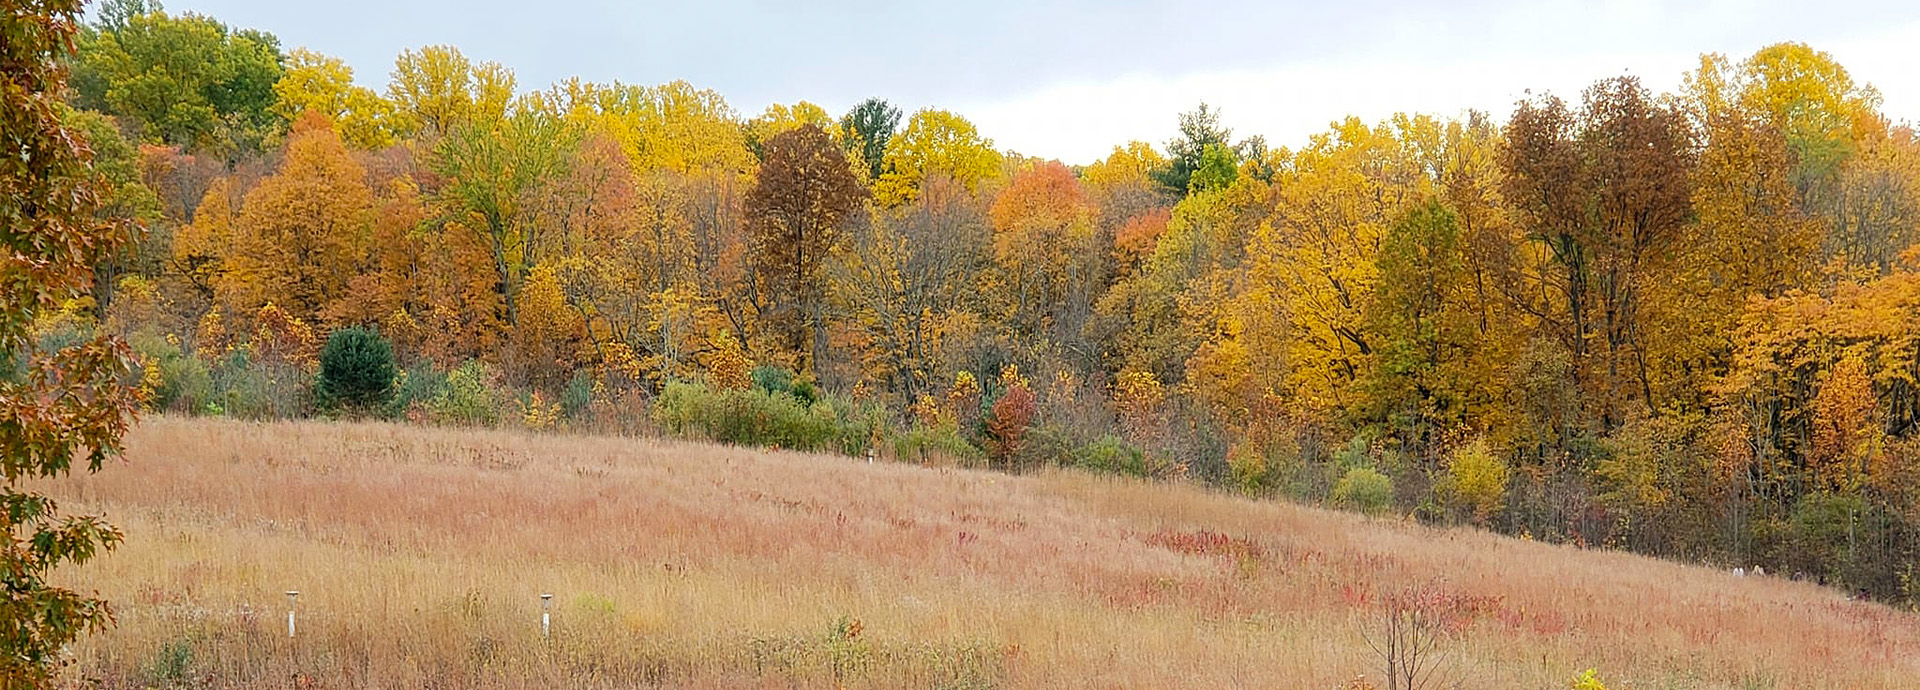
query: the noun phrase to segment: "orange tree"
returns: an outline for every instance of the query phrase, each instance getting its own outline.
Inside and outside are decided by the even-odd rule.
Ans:
[[[62,562],[80,563],[121,540],[120,532],[96,517],[60,515],[53,500],[24,486],[31,480],[64,474],[77,462],[94,472],[118,447],[131,421],[137,396],[129,385],[129,354],[124,344],[104,335],[54,351],[40,351],[32,335],[35,317],[87,294],[95,265],[128,236],[127,229],[95,221],[103,180],[91,167],[91,153],[85,141],[63,127],[57,112],[67,76],[61,60],[73,50],[80,0],[0,0],[0,475],[0,519],[7,535],[0,543],[0,662],[0,688],[42,687],[50,682],[58,649],[78,635],[112,622],[107,603],[49,584],[47,574]]]

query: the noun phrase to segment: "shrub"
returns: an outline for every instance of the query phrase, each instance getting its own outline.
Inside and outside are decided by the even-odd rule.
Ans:
[[[745,391],[715,391],[700,383],[673,382],[664,390],[654,409],[655,419],[671,433],[685,437],[701,438],[724,443],[806,450],[828,450],[836,437],[835,418],[830,405],[808,407],[789,394],[757,388]]]
[[[593,400],[594,381],[591,375],[584,370],[575,372],[562,391],[559,400],[561,415],[569,420],[578,420],[586,413]]]
[[[1393,485],[1389,477],[1369,467],[1355,467],[1348,470],[1336,484],[1332,497],[1335,504],[1369,513],[1377,513],[1387,508],[1393,498]]]
[[[915,424],[911,429],[895,435],[890,439],[893,456],[898,460],[920,463],[952,462],[963,465],[971,465],[984,458],[982,451],[962,437],[956,425],[950,422],[931,426]]]
[[[788,393],[791,388],[794,376],[793,372],[784,368],[772,365],[762,365],[753,368],[750,375],[752,389],[770,393]]]
[[[395,364],[391,346],[376,330],[357,326],[333,331],[321,352],[316,390],[323,404],[363,412],[388,403],[394,395]]]
[[[994,462],[1007,465],[1018,453],[1037,412],[1035,397],[1025,384],[1017,384],[1010,387],[994,402],[991,413],[986,421],[987,431],[987,449]]]
[[[303,416],[310,411],[311,378],[295,364],[275,358],[261,358],[250,343],[229,350],[214,362],[211,371],[212,391],[208,400],[195,410],[211,414],[221,414],[246,419],[277,419]]]
[[[1117,436],[1109,434],[1075,449],[1071,463],[1077,467],[1094,471],[1147,478],[1151,473],[1147,454],[1139,448],[1130,445]]]
[[[387,406],[386,416],[391,419],[402,419],[427,408],[446,390],[448,375],[434,367],[430,361],[422,360],[409,368],[402,370],[396,378],[394,395]]]
[[[443,423],[491,426],[497,422],[501,400],[494,388],[492,371],[478,360],[469,360],[448,374],[444,388],[428,403],[428,410],[436,421]]]
[[[1503,506],[1510,473],[1508,466],[1482,439],[1454,451],[1449,466],[1449,472],[1455,498],[1465,508],[1471,511],[1476,521],[1484,522]]]
[[[732,444],[863,455],[886,434],[886,410],[877,406],[857,406],[827,395],[811,401],[791,393],[758,387],[748,390],[715,390],[702,383],[670,382],[653,408],[654,419],[671,434]]]

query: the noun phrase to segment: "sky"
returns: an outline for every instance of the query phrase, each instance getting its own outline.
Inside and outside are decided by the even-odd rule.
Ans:
[[[1298,146],[1344,115],[1377,122],[1399,111],[1454,116],[1478,109],[1503,118],[1528,91],[1572,98],[1595,80],[1626,74],[1639,77],[1654,91],[1672,91],[1706,51],[1739,59],[1772,42],[1801,41],[1832,54],[1855,78],[1881,90],[1885,113],[1896,121],[1920,121],[1920,3],[1894,1],[1716,0],[1689,3],[1648,0],[1378,0],[1154,2],[1135,0],[975,0],[971,2],[700,0],[667,3],[596,0],[337,0],[325,3],[242,0],[167,0],[167,11],[208,14],[232,25],[271,31],[289,48],[304,47],[345,59],[361,84],[383,91],[395,56],[403,49],[450,43],[475,60],[494,60],[514,69],[522,89],[537,89],[567,77],[644,84],[681,80],[718,91],[746,118],[773,104],[809,100],[837,113],[870,96],[883,97],[909,113],[924,106],[950,109],[972,120],[997,147],[1074,164],[1089,163],[1131,139],[1163,144],[1177,132],[1177,115],[1203,102],[1217,107],[1236,138],[1259,134],[1275,146]]]

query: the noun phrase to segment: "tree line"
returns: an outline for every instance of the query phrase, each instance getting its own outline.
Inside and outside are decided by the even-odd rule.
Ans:
[[[394,417],[685,432],[752,443],[778,418],[818,431],[782,433],[780,444],[920,457],[931,450],[1016,469],[1056,463],[1209,481],[1257,495],[1283,495],[1563,541],[1795,573],[1889,600],[1920,601],[1920,234],[1920,140],[1829,55],[1797,42],[1768,46],[1741,60],[1705,54],[1675,93],[1654,94],[1632,76],[1601,79],[1575,97],[1530,96],[1502,123],[1484,113],[1339,120],[1296,150],[1234,135],[1206,105],[1179,116],[1180,135],[1161,145],[1129,141],[1095,164],[1075,167],[999,149],[959,113],[869,100],[838,116],[805,101],[745,117],[708,89],[567,81],[532,91],[507,68],[439,45],[401,53],[383,93],[356,85],[344,62],[206,17],[117,0],[80,32],[63,117],[87,136],[112,187],[101,213],[142,223],[139,239],[96,265],[94,293],[41,320],[46,340],[105,328],[134,342],[149,406],[181,412],[291,417],[320,410],[308,388],[326,334],[358,325],[376,329],[400,360]]]

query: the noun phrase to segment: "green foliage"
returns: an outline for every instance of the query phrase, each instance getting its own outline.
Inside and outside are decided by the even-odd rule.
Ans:
[[[1166,191],[1178,197],[1194,191],[1204,191],[1232,181],[1237,163],[1228,142],[1232,132],[1219,124],[1219,111],[1203,103],[1193,111],[1179,115],[1181,136],[1168,141],[1169,167],[1155,172],[1154,178]]]
[[[187,682],[193,665],[194,657],[193,644],[191,640],[182,638],[170,641],[157,650],[153,661],[147,670],[150,682],[154,685],[163,688],[178,687]]]
[[[338,330],[331,334],[321,352],[317,392],[325,405],[335,405],[362,412],[374,409],[391,401],[394,395],[395,363],[390,343],[375,330],[363,327],[352,327]]]
[[[957,425],[950,423],[933,427],[915,425],[888,438],[893,457],[899,461],[922,463],[934,463],[950,461],[965,465],[971,465],[985,459],[984,453],[960,434]]]
[[[560,399],[561,413],[566,419],[575,420],[583,417],[592,403],[593,391],[593,380],[590,373],[584,370],[575,372],[562,391]]]
[[[206,406],[198,407],[193,411],[210,414],[222,414],[244,419],[279,419],[303,416],[309,411],[310,400],[306,374],[294,366],[272,357],[259,357],[250,346],[233,349],[220,358],[213,367],[213,396]]]
[[[1151,467],[1149,457],[1145,451],[1128,443],[1116,435],[1106,434],[1090,443],[1077,447],[1071,461],[1072,466],[1103,473],[1118,474],[1142,478],[1150,476]]]
[[[414,412],[422,412],[447,389],[448,374],[437,369],[430,361],[424,359],[401,371],[396,378],[395,391],[386,411],[386,416],[392,419],[402,419]]]
[[[844,141],[859,148],[849,153],[868,169],[868,180],[878,180],[884,172],[884,155],[902,117],[902,111],[880,98],[869,98],[852,108],[841,120]]]
[[[655,419],[671,433],[732,444],[804,450],[824,450],[832,446],[836,435],[830,408],[820,415],[789,394],[769,392],[758,388],[746,391],[714,391],[699,383],[675,382],[667,386],[656,403],[654,410]]]
[[[272,88],[281,75],[283,58],[277,37],[260,31],[232,28],[209,17],[191,14],[174,17],[159,11],[124,17],[123,23],[84,33],[74,80],[79,105],[131,118],[146,140],[223,153],[256,151],[285,125],[271,110],[276,98]]]
[[[1393,499],[1393,485],[1389,476],[1369,467],[1354,467],[1346,472],[1336,484],[1332,494],[1334,504],[1368,513],[1379,513],[1390,507]]]
[[[826,396],[809,403],[792,394],[769,391],[758,387],[743,391],[715,390],[701,383],[675,382],[669,383],[653,407],[654,420],[674,435],[740,445],[860,455],[869,449],[873,441],[885,437],[885,411],[877,407],[860,407]]]
[[[428,403],[427,408],[433,420],[445,424],[491,426],[498,422],[500,409],[504,398],[496,388],[496,377],[490,368],[477,360],[469,360],[447,375],[444,388]]]

